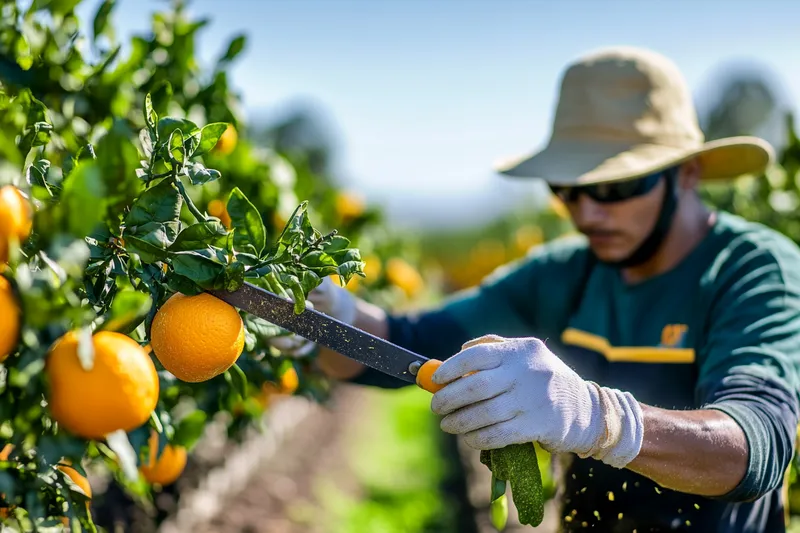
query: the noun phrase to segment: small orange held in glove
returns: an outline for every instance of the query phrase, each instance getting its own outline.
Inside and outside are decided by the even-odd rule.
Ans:
[[[48,402],[52,417],[65,429],[75,435],[87,439],[102,440],[109,434],[119,430],[130,431],[139,427],[146,422],[157,405],[159,394],[159,382],[155,365],[142,347],[134,340],[121,333],[109,331],[101,331],[92,335],[93,363],[90,370],[84,368],[78,355],[79,341],[79,332],[74,330],[65,334],[54,343],[48,354],[45,369],[49,383]]]
[[[140,471],[145,479],[150,483],[157,484],[164,486],[172,483],[177,480],[182,473],[187,463],[187,452],[185,448],[181,446],[166,445],[159,456],[158,454],[159,440],[159,433],[152,431],[148,442],[149,446],[149,460],[147,464],[140,466]]]
[[[230,368],[242,353],[244,346],[244,324],[236,308],[209,294],[203,293],[192,296],[176,293],[168,299],[155,315],[151,329],[151,345],[156,357],[167,370],[180,380],[187,382],[202,382],[215,377]]]

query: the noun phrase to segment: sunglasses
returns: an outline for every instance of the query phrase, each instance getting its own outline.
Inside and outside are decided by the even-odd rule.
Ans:
[[[640,178],[617,182],[593,184],[581,186],[566,186],[550,185],[551,192],[565,203],[576,202],[581,194],[585,194],[593,200],[599,203],[611,203],[625,201],[649,193],[658,183],[662,177],[676,172],[678,168],[671,168]]]

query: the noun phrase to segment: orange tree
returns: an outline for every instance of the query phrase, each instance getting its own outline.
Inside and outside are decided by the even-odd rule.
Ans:
[[[264,404],[250,401],[271,385],[281,391],[324,389],[324,380],[313,376],[309,360],[286,358],[270,345],[270,338],[288,333],[260,319],[241,313],[204,293],[209,288],[237,289],[245,280],[293,298],[300,313],[308,293],[326,276],[337,275],[345,282],[364,272],[360,254],[343,235],[314,228],[308,202],[295,202],[279,227],[239,187],[231,186],[224,200],[225,221],[194,202],[225,177],[225,165],[215,168],[231,141],[230,124],[236,122],[223,70],[241,48],[244,39],[234,38],[209,79],[199,75],[193,55],[193,35],[204,23],[185,20],[179,7],[153,16],[153,35],[133,39],[129,58],[119,58],[120,45],[102,46],[103,37],[114,35],[107,23],[114,2],[102,2],[92,24],[96,61],[84,59],[77,44],[82,37],[72,2],[33,2],[25,12],[17,5],[4,5],[0,31],[0,130],[3,165],[0,175],[0,312],[3,318],[0,328],[0,439],[0,518],[25,530],[61,523],[94,531],[89,502],[93,493],[85,477],[88,465],[106,468],[132,495],[149,499],[152,486],[174,482],[209,418],[222,411],[257,416]],[[260,159],[241,174],[269,166]],[[277,194],[272,205],[284,208]]]

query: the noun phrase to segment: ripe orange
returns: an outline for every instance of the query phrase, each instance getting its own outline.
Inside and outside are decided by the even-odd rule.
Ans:
[[[374,255],[370,255],[362,259],[365,264],[363,270],[366,277],[364,282],[373,282],[377,280],[381,274],[382,266],[380,257]]]
[[[0,263],[8,262],[9,242],[12,238],[17,239],[20,243],[29,237],[32,227],[32,209],[30,204],[18,188],[12,185],[6,185],[0,188]]]
[[[412,265],[398,257],[393,257],[386,262],[386,278],[389,283],[400,288],[410,297],[415,295],[423,288],[424,282],[420,275]]]
[[[445,386],[437,384],[432,381],[432,376],[443,363],[443,361],[432,359],[425,362],[419,369],[416,378],[416,382],[419,387],[430,392],[434,393],[443,388]]]
[[[217,155],[228,155],[235,149],[238,139],[238,134],[235,128],[232,124],[229,124],[227,128],[220,137],[217,143],[211,151]]]
[[[299,377],[294,367],[290,367],[281,375],[277,383],[268,381],[263,384],[260,393],[256,399],[261,406],[265,408],[269,405],[271,399],[275,396],[291,395],[299,388]]]
[[[220,219],[220,220],[225,227],[229,229],[231,228],[232,222],[225,203],[219,199],[214,199],[209,202],[207,209],[209,214]]]
[[[19,339],[19,333],[21,325],[21,310],[17,299],[12,289],[10,282],[4,277],[0,275],[0,317],[3,317],[0,321],[0,362],[4,361],[15,349]]]
[[[91,370],[84,370],[78,355],[79,336],[77,331],[70,331],[55,342],[48,355],[45,369],[50,386],[48,401],[52,416],[63,428],[75,435],[88,439],[102,439],[108,434],[118,430],[130,431],[144,424],[157,404],[159,393],[159,381],[155,366],[142,347],[129,337],[117,332],[101,331],[93,335],[94,361]]]
[[[174,482],[182,474],[187,462],[187,452],[184,447],[167,444],[162,451],[161,455],[157,457],[159,438],[158,432],[152,431],[148,442],[150,447],[148,464],[140,466],[140,471],[145,479],[150,483],[155,483],[161,485],[168,485]]]
[[[206,293],[190,296],[177,293],[168,299],[155,315],[151,329],[151,345],[156,356],[166,369],[179,379],[188,382],[200,382],[208,380],[222,373],[233,365],[242,352],[244,345],[244,324],[236,309],[223,301]]]
[[[345,221],[349,221],[362,215],[365,210],[365,200],[362,194],[354,192],[339,192],[336,197],[336,211],[340,218]]]

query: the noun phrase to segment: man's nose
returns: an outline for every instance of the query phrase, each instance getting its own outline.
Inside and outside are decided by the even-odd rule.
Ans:
[[[589,226],[602,221],[606,218],[607,213],[601,204],[593,200],[587,194],[581,194],[575,202],[573,212],[577,223],[582,226]]]

